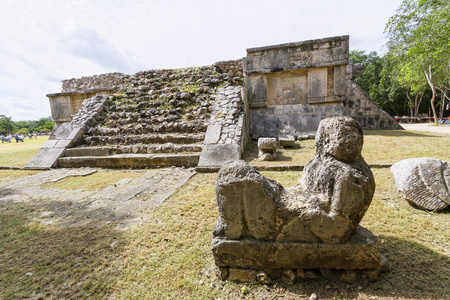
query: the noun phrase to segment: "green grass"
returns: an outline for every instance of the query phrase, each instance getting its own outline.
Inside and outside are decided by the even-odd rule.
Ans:
[[[16,142],[12,139],[11,143],[0,143],[0,166],[17,167],[23,167],[33,156],[37,154],[44,143],[48,140],[48,136],[40,136],[36,139],[25,138],[23,142]]]
[[[216,277],[214,264],[210,247],[212,228],[218,217],[214,186],[216,174],[197,174],[186,184],[154,211],[150,211],[150,222],[128,231],[114,231],[115,223],[99,228],[89,225],[82,227],[59,227],[55,225],[41,225],[35,221],[32,215],[43,207],[45,201],[18,202],[0,203],[0,299],[40,298],[45,299],[226,299],[307,299],[314,292],[321,299],[446,299],[450,293],[450,209],[437,213],[419,210],[402,199],[397,191],[390,170],[386,169],[373,169],[377,186],[372,204],[361,224],[380,237],[382,254],[389,260],[391,272],[382,274],[377,282],[362,281],[349,284],[329,281],[325,279],[301,281],[292,285],[276,284],[269,286],[223,282]],[[378,163],[375,159],[393,162],[423,153],[443,159],[450,160],[447,153],[434,148],[448,146],[449,137],[408,132],[374,131],[365,133],[365,156]],[[288,186],[296,182],[302,172],[261,172],[266,176]],[[89,182],[107,182],[109,171],[98,171],[104,175],[77,177],[79,186]],[[69,182],[62,181],[51,188],[70,189]],[[315,150],[304,147],[288,151],[311,151]],[[377,148],[379,143],[390,145],[389,149]],[[25,171],[11,170],[8,176]],[[115,241],[119,241],[115,247],[110,246]],[[129,171],[124,170],[124,179]]]
[[[366,130],[364,133],[364,143],[362,155],[368,164],[391,164],[403,159],[414,157],[430,157],[450,161],[450,136],[425,132],[418,132],[402,130]],[[257,153],[257,141],[253,140],[249,143],[242,157],[252,165],[264,166],[287,165],[304,165],[314,157],[314,140],[296,141],[295,147],[289,148],[283,148],[279,147],[277,150],[277,156],[275,161],[259,161]]]

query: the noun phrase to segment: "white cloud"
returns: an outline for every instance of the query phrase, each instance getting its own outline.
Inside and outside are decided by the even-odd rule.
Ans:
[[[60,91],[62,79],[112,72],[134,73],[141,70],[165,68],[176,68],[211,64],[218,61],[245,57],[247,48],[341,35],[350,35],[350,49],[355,49],[379,52],[385,41],[383,31],[388,18],[393,15],[402,0],[382,0],[375,2],[352,0],[333,1],[319,0],[313,1],[281,0],[276,2],[265,0],[234,0],[222,1],[200,0],[187,1],[181,0],[154,0],[150,1],[132,0],[64,0],[5,0],[0,10],[0,94],[0,114],[12,116],[14,120],[37,119],[51,114],[46,94]]]

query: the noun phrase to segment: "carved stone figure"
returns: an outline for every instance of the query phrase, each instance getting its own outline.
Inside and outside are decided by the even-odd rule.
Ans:
[[[449,163],[438,159],[428,158],[414,158],[402,160],[391,167],[391,171],[394,176],[397,188],[406,200],[423,209],[436,211],[445,209],[450,203],[450,195],[449,191],[450,183],[450,168]]]
[[[277,182],[266,178],[244,161],[234,161],[222,167],[217,177],[216,188],[219,211],[219,220],[215,228],[215,235],[234,239],[249,238],[271,241],[290,242],[295,241],[341,243],[346,241],[355,230],[370,204],[375,186],[374,179],[369,168],[361,156],[363,140],[362,131],[358,123],[350,117],[324,119],[319,127],[316,139],[316,157],[306,165],[303,175],[295,186],[287,189]]]
[[[217,203],[220,216],[213,230],[213,253],[219,267],[244,267],[252,269],[265,268],[296,268],[375,269],[380,266],[381,257],[378,251],[376,239],[371,233],[358,225],[370,205],[375,188],[374,177],[361,155],[363,143],[363,134],[360,125],[354,120],[348,117],[339,117],[321,120],[315,140],[316,150],[315,157],[306,165],[303,173],[297,184],[287,189],[277,182],[266,178],[244,161],[236,161],[225,164],[218,173],[216,184]],[[358,231],[357,236],[365,236],[361,240],[349,238]],[[277,263],[276,258],[284,250],[288,251]],[[339,248],[341,243],[346,243],[347,248]],[[259,252],[274,251],[273,255]],[[326,247],[322,249],[323,245],[329,245],[333,251]],[[248,257],[250,252],[257,257]],[[359,251],[364,248],[362,255]],[[251,262],[244,262],[247,258]],[[366,248],[369,243],[371,248]]]

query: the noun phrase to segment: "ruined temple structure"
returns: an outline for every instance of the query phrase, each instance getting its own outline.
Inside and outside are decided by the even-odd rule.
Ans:
[[[239,159],[249,138],[276,137],[286,134],[293,136],[315,133],[321,119],[337,116],[350,116],[359,122],[364,129],[401,129],[397,123],[374,103],[351,79],[357,71],[349,57],[349,36],[336,37],[251,49],[247,49],[247,57],[234,61],[219,62],[211,66],[169,70],[149,70],[130,75],[119,73],[104,74],[62,81],[62,92],[49,95],[52,117],[56,123],[51,136],[37,155],[27,164],[26,168],[75,167],[91,166],[108,167],[197,166],[203,167],[220,166],[226,161]]]

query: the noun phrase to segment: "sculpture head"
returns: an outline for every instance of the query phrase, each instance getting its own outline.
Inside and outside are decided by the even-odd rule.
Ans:
[[[336,117],[332,118],[323,119],[320,123],[317,131],[315,140],[316,154],[320,156],[331,155],[339,160],[351,162],[360,158],[363,144],[363,134],[362,129],[358,122],[349,117]]]

